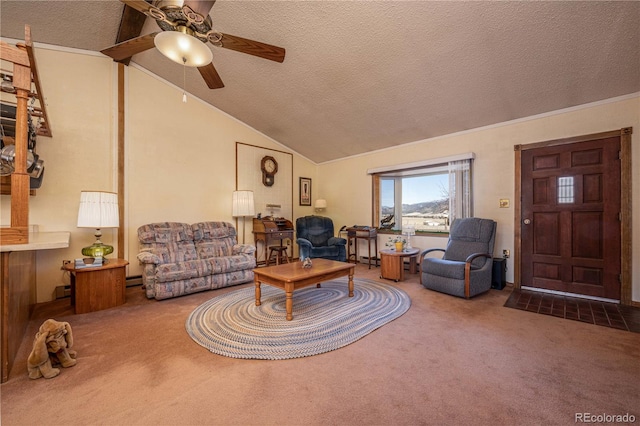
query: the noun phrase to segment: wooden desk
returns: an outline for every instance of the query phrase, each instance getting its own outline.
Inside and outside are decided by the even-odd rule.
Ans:
[[[71,288],[71,304],[74,308],[76,314],[88,313],[121,305],[125,303],[126,281],[126,272],[125,267],[130,263],[126,260],[122,259],[109,259],[107,263],[99,267],[90,267],[77,269],[73,263],[68,264],[63,266],[63,269],[70,272],[71,276],[70,280]]]
[[[378,251],[377,238],[377,228],[371,227],[358,227],[356,228],[347,228],[347,262],[351,262],[351,257],[354,256],[354,263],[358,264],[358,240],[361,239],[366,240],[368,245],[368,256],[369,270],[374,260],[374,266],[378,266],[378,259],[377,255]],[[371,242],[374,241],[374,256],[371,255]],[[351,252],[352,242],[354,247],[354,253]]]
[[[409,256],[410,262],[410,273],[416,274],[417,270],[417,258],[419,253],[419,249],[416,248],[406,249],[406,251],[398,252],[392,249],[380,250],[381,260],[381,277],[387,279],[394,279],[396,282],[404,280],[404,258]]]
[[[255,251],[256,260],[258,260],[258,241],[263,243],[263,251],[266,266],[269,266],[268,247],[274,243],[279,243],[280,247],[284,245],[284,240],[288,240],[293,241],[294,235],[294,230],[291,222],[285,219],[265,217],[264,219],[253,218],[253,225],[254,243],[256,247],[256,253]]]

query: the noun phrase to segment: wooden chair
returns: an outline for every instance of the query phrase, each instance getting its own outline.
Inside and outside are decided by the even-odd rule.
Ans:
[[[282,263],[284,259],[288,263],[290,263],[287,246],[269,246],[269,253],[267,261],[267,267],[269,262],[275,253],[276,266]]]

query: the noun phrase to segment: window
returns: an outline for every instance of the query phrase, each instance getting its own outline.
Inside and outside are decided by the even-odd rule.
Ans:
[[[454,218],[472,217],[471,186],[471,166],[474,154],[465,154],[461,156],[370,170],[374,181],[374,221],[381,230],[399,231],[407,227],[414,227],[417,232],[448,232],[450,224]]]

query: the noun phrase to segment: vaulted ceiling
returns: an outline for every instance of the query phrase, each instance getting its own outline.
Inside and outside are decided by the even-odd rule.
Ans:
[[[213,52],[213,62],[226,87],[209,90],[196,68],[187,69],[187,91],[317,163],[637,92],[640,92],[640,2],[578,1],[482,1],[478,2],[438,1],[216,1],[210,13],[215,30],[286,48],[285,62],[278,63],[208,44]],[[23,39],[25,23],[31,25],[34,42],[97,51],[115,44],[124,6],[117,0],[87,1],[1,0],[0,5],[0,35],[6,38]],[[153,49],[133,56],[132,62],[181,87],[184,69]],[[155,21],[146,17],[141,34],[159,31]]]

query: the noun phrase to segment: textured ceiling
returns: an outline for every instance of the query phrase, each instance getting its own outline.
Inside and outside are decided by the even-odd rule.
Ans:
[[[640,92],[640,2],[577,1],[559,2],[307,1],[216,1],[211,13],[215,30],[286,48],[283,64],[212,46],[214,63],[226,87],[209,91],[196,69],[187,69],[188,91],[317,163],[375,150],[632,93]],[[23,39],[24,24],[30,24],[35,42],[99,51],[115,43],[123,5],[117,0],[87,1],[1,1],[0,6],[0,36]],[[153,49],[132,57],[134,62],[178,86],[182,86],[182,68]],[[142,34],[158,30],[154,20],[147,19]]]

